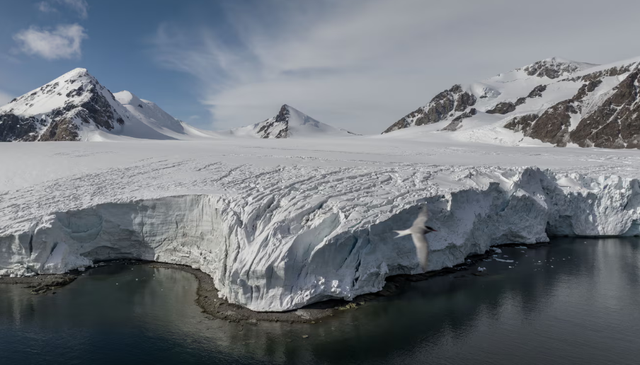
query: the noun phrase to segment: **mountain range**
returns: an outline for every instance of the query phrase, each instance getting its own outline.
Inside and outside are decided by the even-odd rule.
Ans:
[[[98,82],[86,69],[77,68],[38,88],[13,100],[5,106],[0,107],[0,141],[75,141],[82,140],[89,141],[116,140],[124,138],[136,138],[168,140],[214,136],[208,132],[198,130],[174,118],[152,103],[141,99],[127,91],[114,94]]]
[[[468,84],[456,84],[434,96],[430,101],[389,126],[382,134],[390,136],[407,136],[401,130],[411,130],[410,136],[457,139],[470,142],[501,143],[506,139],[513,145],[527,144],[531,141],[563,147],[570,146],[612,148],[640,148],[640,104],[638,98],[640,83],[640,58],[601,65],[550,58],[481,81]],[[78,68],[0,107],[0,141],[94,141],[127,139],[131,138],[165,140],[237,137],[269,139],[294,138],[331,138],[352,136],[356,134],[321,122],[286,104],[281,107],[277,115],[261,122],[221,132],[203,131],[173,117],[152,102],[142,99],[127,91],[112,93],[84,69]]]
[[[337,137],[352,136],[357,134],[345,130],[336,128],[327,124],[318,121],[292,107],[285,104],[281,108],[279,112],[276,116],[255,124],[230,130],[226,133],[235,136],[261,138],[300,138]]]
[[[277,115],[262,122],[222,132],[203,131],[173,117],[154,103],[140,98],[128,91],[122,91],[114,94],[101,84],[84,68],[77,68],[38,88],[13,100],[5,106],[0,107],[0,142],[17,141],[97,141],[131,139],[178,140],[188,139],[219,138],[227,136],[262,138],[285,138],[334,137],[354,135],[350,132],[336,128],[316,120],[288,105],[283,105]]]
[[[465,85],[457,84],[433,97],[429,103],[406,115],[386,129],[383,134],[409,128],[432,125],[432,133],[460,133],[464,135],[502,133],[506,130],[520,136],[559,146],[575,145],[583,147],[622,148],[640,148],[640,104],[638,100],[640,77],[640,58],[603,65],[598,65],[551,58],[481,81]]]

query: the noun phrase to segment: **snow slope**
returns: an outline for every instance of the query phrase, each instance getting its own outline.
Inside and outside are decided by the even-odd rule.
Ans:
[[[327,124],[318,121],[303,113],[296,109],[285,104],[281,108],[277,116],[268,119],[262,122],[247,126],[233,129],[223,134],[240,137],[265,138],[326,138],[352,136],[356,134],[340,129],[338,129]]]
[[[70,143],[0,144],[0,274],[56,273],[90,265],[96,260],[129,257],[183,264],[198,268],[211,275],[224,298],[257,311],[283,311],[330,298],[350,298],[382,289],[386,276],[420,272],[411,238],[394,239],[393,230],[409,227],[422,203],[429,202],[430,223],[438,232],[430,234],[429,270],[434,270],[464,262],[466,255],[484,252],[490,245],[509,242],[528,243],[548,241],[548,234],[577,235],[640,235],[640,185],[637,179],[640,156],[636,151],[537,147],[509,147],[436,138],[380,137],[284,140],[276,144],[266,140],[232,138],[181,143],[178,151],[171,142]]]
[[[129,112],[131,117],[157,132],[168,137],[181,140],[186,139],[214,137],[219,137],[216,133],[209,131],[203,131],[189,125],[182,121],[175,118],[163,110],[153,102],[141,99],[129,91],[122,91],[114,94],[116,100]]]
[[[582,147],[625,148],[640,148],[640,104],[638,100],[638,85],[640,58],[627,60],[604,65],[596,65],[551,58],[482,81],[464,85],[456,85],[435,96],[429,103],[404,117],[389,127],[384,133],[421,126],[413,133],[440,132],[454,134],[456,140],[519,145],[532,143],[531,139],[559,146],[578,145]]]

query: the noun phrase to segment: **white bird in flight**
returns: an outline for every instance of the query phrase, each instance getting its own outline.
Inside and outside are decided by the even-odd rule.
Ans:
[[[426,272],[428,255],[428,244],[425,235],[431,232],[435,232],[437,231],[433,228],[425,224],[428,219],[427,205],[423,205],[422,209],[412,226],[408,230],[394,231],[399,234],[395,238],[401,237],[407,235],[411,235],[416,249],[416,253],[422,269]]]

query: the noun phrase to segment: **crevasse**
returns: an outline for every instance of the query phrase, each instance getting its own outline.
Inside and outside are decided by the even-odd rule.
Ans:
[[[429,269],[434,270],[462,263],[469,254],[482,253],[492,245],[507,243],[529,244],[548,241],[552,235],[587,236],[621,236],[640,235],[640,185],[638,180],[611,176],[593,178],[576,174],[562,175],[533,168],[502,170],[498,175],[477,171],[464,178],[475,181],[477,188],[467,188],[435,195],[430,191],[421,199],[401,205],[392,205],[366,216],[347,206],[362,203],[323,195],[314,200],[302,202],[273,195],[265,195],[253,200],[238,196],[194,195],[173,196],[137,201],[101,204],[85,209],[51,214],[31,223],[29,230],[0,237],[0,274],[9,275],[59,273],[91,265],[96,261],[119,258],[132,258],[187,265],[202,270],[211,276],[222,297],[256,311],[286,311],[331,298],[351,299],[359,295],[381,290],[387,276],[420,272],[410,236],[395,240],[393,230],[410,226],[422,202],[429,203],[430,224],[439,230],[429,235],[430,246]]]

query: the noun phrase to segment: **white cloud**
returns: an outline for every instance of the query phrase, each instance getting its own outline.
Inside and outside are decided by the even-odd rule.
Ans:
[[[36,4],[38,8],[39,11],[46,13],[50,13],[57,12],[57,9],[56,9],[49,3],[45,1],[43,1],[41,2]]]
[[[33,26],[28,29],[19,32],[13,36],[14,40],[18,43],[20,50],[26,54],[39,56],[49,60],[62,59],[69,59],[76,58],[81,56],[81,43],[87,36],[83,27],[77,24],[70,25],[59,25],[53,30],[40,29],[40,28]]]
[[[88,4],[86,0],[58,0],[56,1],[64,4],[76,11],[78,14],[82,19],[86,19],[88,16]]]
[[[640,11],[640,2],[628,0],[612,0],[614,4],[606,9],[582,8],[576,10],[575,3],[540,0],[536,7],[531,7],[528,0],[514,0],[506,3],[502,0],[453,0],[449,2],[417,0],[301,1],[263,1],[246,8],[241,2],[233,2],[227,10],[227,23],[237,27],[230,37],[228,29],[205,28],[194,31],[166,24],[159,27],[154,41],[156,60],[163,66],[191,74],[201,83],[201,102],[210,107],[216,128],[221,129],[258,122],[276,114],[281,104],[287,103],[320,120],[355,132],[378,133],[407,113],[424,104],[438,92],[456,83],[471,82],[548,57],[557,56],[595,62],[611,61],[634,56],[624,45],[634,43],[634,14]],[[626,8],[624,15],[614,9]]]
[[[80,18],[85,19],[88,17],[88,3],[84,0],[52,0],[48,1],[43,1],[37,4],[38,10],[42,12],[49,13],[58,12],[58,9],[53,6],[53,3],[56,3],[65,5],[77,12]]]
[[[10,94],[6,93],[1,90],[0,91],[0,106],[2,106],[10,102],[13,98]]]

